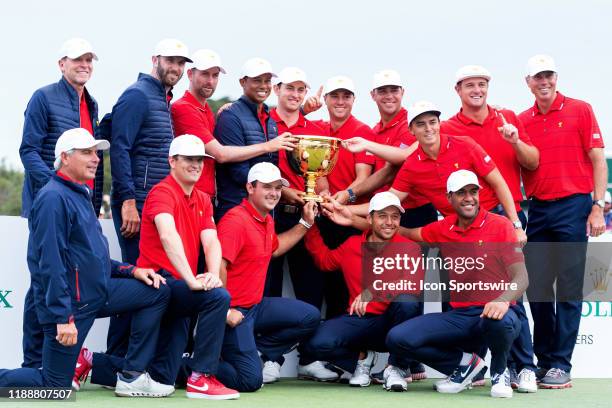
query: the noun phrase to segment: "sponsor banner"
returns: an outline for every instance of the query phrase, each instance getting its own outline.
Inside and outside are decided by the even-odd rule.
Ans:
[[[27,220],[17,217],[0,216],[0,230],[4,232],[0,238],[0,257],[3,263],[3,271],[0,275],[0,320],[3,328],[0,335],[0,368],[19,367],[22,361],[22,335],[23,303],[30,281],[26,260],[28,233]],[[612,340],[612,302],[586,298],[582,310],[582,320],[572,360],[573,366],[572,375],[577,378],[612,378],[612,355],[607,351]],[[85,344],[92,351],[105,351],[108,319],[98,319],[89,334]],[[593,252],[592,248],[598,248],[590,245],[587,255],[587,275],[590,268],[603,268],[607,272],[612,264],[608,258],[612,255],[612,251],[608,251],[607,258],[603,248],[600,253]],[[101,220],[102,229],[109,241],[111,256],[115,259],[120,259],[120,252],[113,225],[112,220]],[[296,376],[296,359],[295,352],[291,352],[280,373],[284,376]],[[425,295],[425,313],[440,312],[440,304],[433,292]],[[438,268],[427,265],[423,277],[425,282],[440,282]],[[284,296],[293,296],[293,292],[287,277],[283,290]],[[386,358],[382,356],[376,368],[383,368]],[[440,374],[428,369],[430,376],[440,377]],[[606,238],[612,242],[612,234]]]

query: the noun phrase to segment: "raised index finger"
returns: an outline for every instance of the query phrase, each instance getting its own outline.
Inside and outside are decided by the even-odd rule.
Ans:
[[[506,122],[504,115],[500,112],[499,114],[501,118],[503,125],[506,125],[507,124],[507,120]]]
[[[321,98],[323,91],[323,87],[324,89],[323,85],[321,85],[318,90],[316,94],[317,99],[319,100]]]

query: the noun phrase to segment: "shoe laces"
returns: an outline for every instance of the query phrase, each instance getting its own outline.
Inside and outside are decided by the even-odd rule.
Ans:
[[[546,374],[547,377],[558,378],[564,375],[565,375],[565,371],[561,369],[557,368],[552,368],[548,370]]]
[[[320,361],[318,360],[314,362],[313,361],[312,366],[313,368],[318,370],[319,369],[324,370],[322,369],[327,369],[323,363]]]
[[[519,380],[530,381],[535,380],[535,372],[529,369],[522,369],[518,376]]]
[[[365,359],[363,360],[358,360],[354,375],[369,375],[370,370],[369,365],[365,363]]]
[[[390,377],[395,376],[402,378],[402,379],[406,377],[406,371],[398,367],[390,365],[389,368],[389,373],[388,378],[392,378]]]
[[[502,373],[494,374],[491,379],[492,383],[498,383],[502,381],[503,380],[504,385],[508,386],[509,387],[511,386],[510,375],[508,370],[507,369]]]

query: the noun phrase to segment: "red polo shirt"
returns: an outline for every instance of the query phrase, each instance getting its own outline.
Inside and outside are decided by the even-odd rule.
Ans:
[[[279,136],[285,132],[289,132],[295,135],[326,135],[325,131],[304,117],[301,112],[296,123],[289,127],[279,116],[275,107],[270,112],[270,117],[276,122]],[[283,177],[289,181],[291,188],[301,191],[305,191],[304,178],[292,170],[287,159],[287,151],[283,150],[279,150],[279,168]]]
[[[360,235],[354,235],[347,239],[344,243],[334,250],[330,250],[324,243],[317,226],[315,224],[305,236],[305,245],[311,254],[315,263],[320,270],[329,272],[341,269],[349,292],[349,302],[347,308],[348,311],[355,298],[364,291],[363,285],[365,281],[362,270],[362,244],[366,242],[371,231],[367,231]],[[408,249],[407,254],[412,257],[420,258],[422,254],[419,246],[408,239],[396,233],[390,242],[411,244]],[[373,301],[368,303],[366,310],[367,313],[378,314],[384,313],[390,302],[379,302]],[[413,278],[418,281],[423,279],[423,270]],[[411,292],[405,291],[410,294],[418,295],[420,291]],[[384,280],[384,275],[380,277]]]
[[[451,118],[441,123],[441,132],[451,135],[469,136],[489,154],[496,164],[501,174],[507,183],[516,204],[516,209],[520,209],[520,203],[523,199],[520,182],[521,172],[521,167],[516,154],[511,144],[505,141],[498,129],[503,123],[499,113],[503,115],[507,122],[514,125],[518,130],[520,140],[528,145],[533,145],[522,123],[512,111],[503,109],[498,111],[488,105],[488,115],[482,124],[476,122],[464,115],[461,111]]]
[[[274,221],[268,213],[264,218],[259,213],[245,198],[240,204],[227,212],[221,220],[218,227],[218,233],[222,248],[223,258],[227,260],[227,282],[226,287],[231,296],[231,307],[243,307],[248,308],[261,302],[263,294],[268,266],[273,253],[278,247],[279,243],[274,228]]]
[[[408,157],[394,180],[392,187],[397,190],[410,193],[413,189],[432,203],[436,209],[446,216],[455,213],[448,200],[446,190],[447,180],[451,173],[461,169],[470,170],[477,175],[482,188],[480,192],[480,203],[483,208],[489,210],[496,206],[499,202],[494,192],[488,184],[484,181],[484,177],[496,168],[495,164],[488,154],[468,136],[449,136],[440,134],[440,149],[437,159],[433,159],[427,156],[421,146]]]
[[[173,216],[177,232],[180,235],[186,257],[195,276],[197,272],[199,250],[201,245],[200,234],[203,230],[216,228],[213,217],[213,208],[209,196],[199,190],[194,188],[191,195],[186,195],[182,188],[172,176],[169,175],[151,189],[145,201],[142,213],[139,250],[140,254],[137,262],[137,266],[156,270],[165,269],[178,279],[182,279],[170,261],[162,245],[154,220],[158,214],[165,213]]]
[[[557,95],[548,113],[542,115],[536,103],[529,109],[520,114],[519,118],[523,123],[533,143],[540,150],[540,163],[538,168],[533,171],[523,170],[523,180],[527,196],[545,200],[556,199],[579,193],[591,193],[594,187],[593,176],[593,168],[588,154],[591,148],[604,148],[603,138],[591,106],[583,101],[566,97],[557,91]]]
[[[399,112],[384,126],[381,119],[372,129],[375,135],[375,140],[377,143],[400,148],[407,148],[416,142],[416,138],[409,131],[407,119],[407,109],[401,108]],[[402,202],[402,206],[407,209],[419,207],[429,203],[429,200],[412,190],[406,199]],[[385,166],[386,161],[375,155],[374,173]],[[390,190],[392,183],[380,188],[375,193]]]
[[[93,127],[89,110],[86,100],[85,96],[85,92],[83,92],[80,99],[80,107],[79,111],[80,117],[80,127],[88,130],[91,135],[95,137]],[[94,179],[86,181],[86,185],[93,191],[94,189]],[[100,165],[104,165],[101,162]]]
[[[522,251],[516,242],[516,233],[510,221],[505,217],[488,212],[481,208],[473,223],[464,229],[457,226],[458,217],[455,213],[439,221],[429,224],[421,229],[421,236],[425,242],[434,244],[447,243],[440,246],[442,255],[445,259],[451,259],[456,260],[470,258],[475,259],[480,257],[484,269],[471,268],[461,272],[453,270],[450,278],[460,282],[475,282],[479,281],[493,283],[504,281],[509,283],[512,279],[507,271],[508,266],[519,262],[524,263],[524,257]],[[486,290],[461,293],[451,292],[451,304],[453,308],[475,306],[480,306],[498,297],[505,290]]]
[[[352,184],[356,177],[355,166],[358,162],[374,166],[375,162],[375,156],[365,152],[354,154],[343,148],[341,148],[336,166],[328,176],[329,189],[331,194],[335,194],[336,192],[346,190],[350,184]],[[333,130],[329,122],[320,120],[313,122],[318,126],[326,131],[329,136],[345,140],[358,136],[362,137],[369,140],[375,140],[375,136],[371,129],[365,124],[361,122],[351,115],[347,121],[337,129]],[[365,202],[369,201],[369,197],[362,197],[357,202]]]
[[[198,137],[206,144],[214,140],[213,132],[215,125],[215,116],[207,103],[201,104],[188,90],[183,96],[171,105],[171,112],[175,134],[177,136],[188,134],[194,135]],[[213,158],[205,157],[202,174],[196,185],[197,188],[212,197],[215,196],[215,162]]]

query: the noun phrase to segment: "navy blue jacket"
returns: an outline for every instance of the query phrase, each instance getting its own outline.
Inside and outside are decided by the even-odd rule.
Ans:
[[[94,315],[107,301],[107,284],[110,277],[129,277],[132,273],[133,266],[111,260],[107,242],[92,206],[89,190],[86,186],[68,181],[54,174],[51,179],[39,192],[34,200],[29,219],[29,234],[27,261],[31,275],[34,297],[38,318],[41,324],[68,323],[72,318],[76,320]]]
[[[51,84],[35,91],[26,108],[22,142],[19,150],[22,162],[25,169],[25,176],[22,194],[22,217],[28,217],[34,199],[38,191],[47,183],[54,173],[53,164],[55,157],[54,149],[58,138],[67,130],[80,127],[80,102],[77,91],[62,77],[58,83]],[[103,155],[101,151],[97,154],[101,160],[96,173],[95,190],[93,197],[94,208],[98,214],[101,205],[103,182]],[[88,107],[91,121],[94,132],[94,137],[99,138],[97,130],[98,120],[98,107],[96,101],[85,88],[84,93]]]
[[[168,154],[170,145],[174,136],[169,105],[164,87],[161,82],[150,75],[140,73],[137,81],[125,90],[113,108],[111,118],[111,145],[110,149],[112,180],[112,199],[114,204],[121,205],[125,200],[136,199],[137,209],[141,212],[146,197],[151,188],[169,174]]]
[[[243,95],[228,108],[221,112],[217,120],[214,132],[215,137],[222,145],[245,146],[266,142],[277,137],[278,132],[276,122],[268,116],[267,123],[267,137],[257,114],[257,104],[253,102],[247,97]],[[217,197],[218,201],[217,214],[218,219],[227,211],[240,203],[247,194],[245,186],[249,169],[254,165],[260,162],[271,162],[278,166],[278,152],[261,155],[242,162],[217,164],[216,169]],[[269,113],[268,107],[264,104],[263,109]]]

